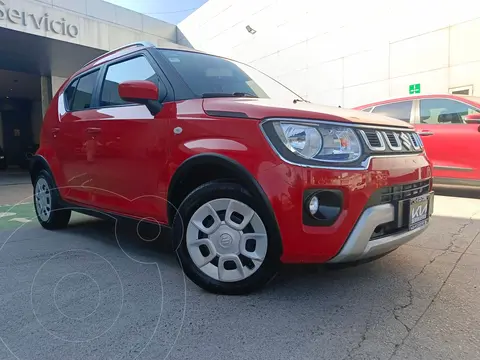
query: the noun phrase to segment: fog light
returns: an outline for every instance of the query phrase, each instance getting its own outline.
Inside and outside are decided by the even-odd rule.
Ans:
[[[319,208],[319,202],[317,197],[316,196],[312,196],[309,202],[308,207],[311,214],[312,215],[316,214]]]
[[[310,226],[330,226],[336,221],[341,213],[343,206],[343,193],[341,190],[333,189],[309,189],[304,192],[303,199],[303,210],[302,212],[303,224]]]

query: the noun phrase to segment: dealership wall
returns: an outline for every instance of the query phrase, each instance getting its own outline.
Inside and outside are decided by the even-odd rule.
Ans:
[[[315,0],[210,0],[178,26],[186,38],[197,49],[232,58],[252,65],[274,77],[313,102],[337,106],[350,107],[382,99],[409,95],[409,85],[420,83],[422,94],[433,93],[446,93],[452,88],[473,85],[473,94],[480,97],[480,48],[476,44],[480,29],[480,2],[465,0],[442,2],[430,0],[379,1],[371,0],[358,1],[352,0],[323,1]],[[246,29],[247,24],[257,32],[252,35]]]
[[[52,95],[55,95],[59,89],[67,79],[68,78],[63,77],[53,76],[51,77]]]

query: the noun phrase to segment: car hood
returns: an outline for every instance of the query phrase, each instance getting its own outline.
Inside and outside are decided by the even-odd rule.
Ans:
[[[213,116],[242,117],[261,120],[261,119],[277,117],[286,118],[299,118],[331,121],[370,125],[397,127],[408,128],[413,128],[410,124],[400,120],[381,115],[373,114],[361,111],[320,105],[302,102],[281,102],[269,99],[245,98],[212,98],[208,99],[204,99],[203,106],[205,112]]]

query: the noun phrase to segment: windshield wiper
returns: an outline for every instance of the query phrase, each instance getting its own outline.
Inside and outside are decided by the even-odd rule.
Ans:
[[[235,92],[233,93],[204,93],[202,94],[202,98],[207,98],[226,97],[244,97],[257,98],[259,97],[253,94],[241,92]]]

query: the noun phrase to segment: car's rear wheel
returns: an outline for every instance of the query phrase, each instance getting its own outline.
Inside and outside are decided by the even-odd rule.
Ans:
[[[60,197],[53,180],[50,174],[46,171],[42,169],[37,176],[34,183],[34,204],[37,218],[42,227],[51,230],[63,228],[68,225],[71,215],[71,210],[62,208],[60,204]]]
[[[185,273],[193,282],[202,288],[213,293],[234,295],[250,293],[262,287],[276,275],[280,262],[280,241],[273,221],[265,206],[239,185],[230,183],[220,183],[216,182],[203,185],[188,195],[181,205],[174,222],[175,235],[178,255]]]

